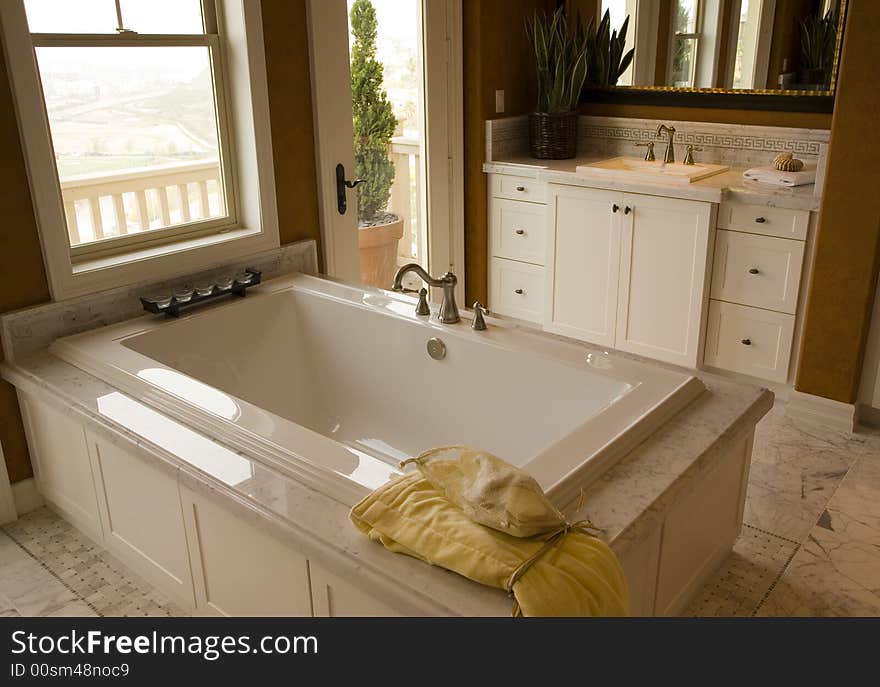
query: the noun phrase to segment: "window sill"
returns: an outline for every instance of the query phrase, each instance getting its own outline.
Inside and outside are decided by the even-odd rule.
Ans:
[[[243,228],[238,228],[220,233],[177,241],[154,246],[135,248],[126,252],[95,258],[79,260],[71,266],[74,275],[112,268],[129,264],[158,259],[166,256],[193,251],[252,237],[260,237],[261,231]]]
[[[181,240],[170,244],[134,249],[129,252],[80,261],[74,264],[67,262],[66,275],[57,284],[53,295],[56,301],[149,280],[160,280],[193,273],[245,258],[252,255],[279,247],[280,243],[276,232],[244,228],[238,228],[221,233]]]

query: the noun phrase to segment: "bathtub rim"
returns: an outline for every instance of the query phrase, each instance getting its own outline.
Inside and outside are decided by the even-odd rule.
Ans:
[[[149,362],[150,367],[178,371],[125,345],[123,341],[162,327],[186,322],[222,308],[244,306],[249,300],[266,298],[285,291],[297,290],[429,328],[433,332],[545,358],[630,384],[631,388],[617,400],[536,455],[529,464],[529,473],[550,466],[564,443],[574,444],[584,436],[577,432],[610,407],[626,415],[634,405],[648,406],[646,411],[621,427],[611,438],[586,457],[574,457],[560,477],[546,487],[547,494],[563,508],[575,500],[587,486],[707,390],[697,374],[669,369],[645,360],[635,359],[520,327],[514,323],[490,317],[490,333],[472,331],[464,320],[457,325],[442,325],[436,321],[436,306],[429,321],[414,314],[414,298],[376,288],[353,286],[334,279],[296,273],[269,280],[249,292],[247,298],[221,302],[182,314],[178,320],[146,315],[58,339],[49,348],[50,353],[202,433],[233,446],[349,506],[361,499],[370,490],[351,478],[313,460],[287,444],[282,445],[243,426],[211,414],[115,364],[106,362],[101,354],[107,347],[124,348],[127,356]],[[300,438],[313,449],[332,450],[341,444],[288,418],[280,418],[296,429]],[[222,392],[247,408],[280,417],[226,392]],[[667,384],[678,379],[668,391],[658,391],[654,384]],[[86,339],[93,344],[90,348],[77,345]]]

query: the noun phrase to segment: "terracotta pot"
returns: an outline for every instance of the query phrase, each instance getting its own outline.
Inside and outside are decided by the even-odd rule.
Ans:
[[[362,284],[388,289],[391,287],[397,268],[398,241],[403,237],[404,223],[403,218],[399,218],[394,221],[384,224],[373,226],[363,226],[359,228],[360,275]]]

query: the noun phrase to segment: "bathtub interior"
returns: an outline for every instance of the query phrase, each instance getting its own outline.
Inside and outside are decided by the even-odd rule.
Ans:
[[[236,405],[228,396],[238,398],[343,444],[353,450],[392,464],[435,446],[465,444],[489,451],[520,467],[633,390],[633,384],[549,358],[530,355],[463,337],[450,328],[430,327],[293,288],[205,312],[122,339],[122,345],[194,380],[185,395],[203,398],[203,406],[220,416],[234,414]],[[141,369],[138,376],[152,384],[181,393],[179,375],[168,384],[163,383],[171,371],[158,367]],[[447,346],[447,357],[439,362],[428,357],[425,342],[432,336],[439,336]]]

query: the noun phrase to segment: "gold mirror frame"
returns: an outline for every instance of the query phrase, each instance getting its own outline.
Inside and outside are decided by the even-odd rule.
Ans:
[[[794,90],[760,89],[695,88],[688,88],[669,86],[612,86],[594,89],[587,87],[586,92],[603,91],[610,94],[666,93],[670,94],[681,93],[698,95],[702,94],[735,95],[750,95],[765,96],[770,95],[790,97],[795,96],[801,96],[833,98],[835,94],[839,63],[842,49],[842,41],[846,20],[848,0],[840,0],[840,15],[835,42],[835,49],[829,90]]]

